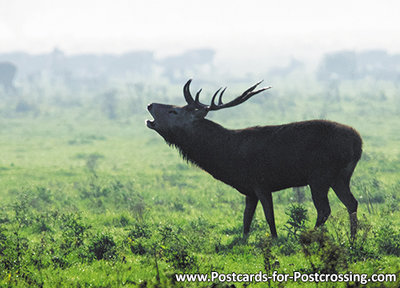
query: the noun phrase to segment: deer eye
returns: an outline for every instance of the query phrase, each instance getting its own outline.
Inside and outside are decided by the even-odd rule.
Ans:
[[[174,115],[178,114],[175,110],[171,110],[167,113],[172,114],[176,114]]]

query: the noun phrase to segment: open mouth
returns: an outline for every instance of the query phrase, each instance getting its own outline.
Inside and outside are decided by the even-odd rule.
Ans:
[[[146,120],[146,124],[148,128],[153,129],[154,129],[156,125],[155,120]],[[154,117],[152,111],[153,104],[149,104],[147,107],[147,109],[152,116]]]
[[[155,121],[153,120],[146,120],[146,124],[148,128],[153,129],[155,128]]]

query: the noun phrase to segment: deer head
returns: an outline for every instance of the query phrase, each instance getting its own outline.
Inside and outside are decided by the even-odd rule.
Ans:
[[[156,131],[162,135],[176,129],[190,129],[196,121],[204,119],[208,112],[236,106],[246,101],[255,95],[263,91],[272,88],[270,87],[265,87],[255,91],[256,87],[263,81],[259,82],[246,90],[239,96],[233,100],[227,103],[222,103],[222,97],[227,88],[221,88],[216,91],[212,98],[210,105],[200,103],[199,98],[202,88],[197,92],[195,98],[193,98],[190,92],[190,85],[192,80],[190,78],[184,86],[183,91],[184,97],[187,103],[185,106],[178,106],[155,103],[149,104],[147,109],[155,120],[147,120],[146,123],[147,127]],[[215,102],[218,95],[218,103]]]

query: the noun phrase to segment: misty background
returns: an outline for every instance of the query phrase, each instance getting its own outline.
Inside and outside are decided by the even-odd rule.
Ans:
[[[322,104],[311,112],[302,112],[301,118],[329,117],[327,109],[345,97],[364,99],[366,94],[378,101],[388,99],[397,103],[400,78],[400,8],[399,1],[336,1],[330,4],[314,0],[300,1],[196,1],[128,1],[124,0],[108,1],[26,1],[22,0],[10,1],[0,0],[0,96],[3,100],[0,108],[5,116],[26,112],[37,116],[55,113],[53,107],[62,108],[85,106],[91,110],[95,102],[110,120],[116,118],[124,111],[125,115],[143,113],[148,102],[172,102],[183,105],[182,86],[189,78],[193,78],[193,89],[205,88],[204,102],[220,86],[232,87],[230,96],[261,79],[274,88],[265,101],[281,101],[271,106],[284,111],[296,99],[318,99]],[[397,104],[389,106],[400,109]]]

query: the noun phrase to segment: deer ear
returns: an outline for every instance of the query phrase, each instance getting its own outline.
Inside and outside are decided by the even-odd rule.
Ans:
[[[196,118],[204,118],[208,113],[208,111],[204,109],[196,109],[196,111],[195,109],[193,113],[195,117]]]

